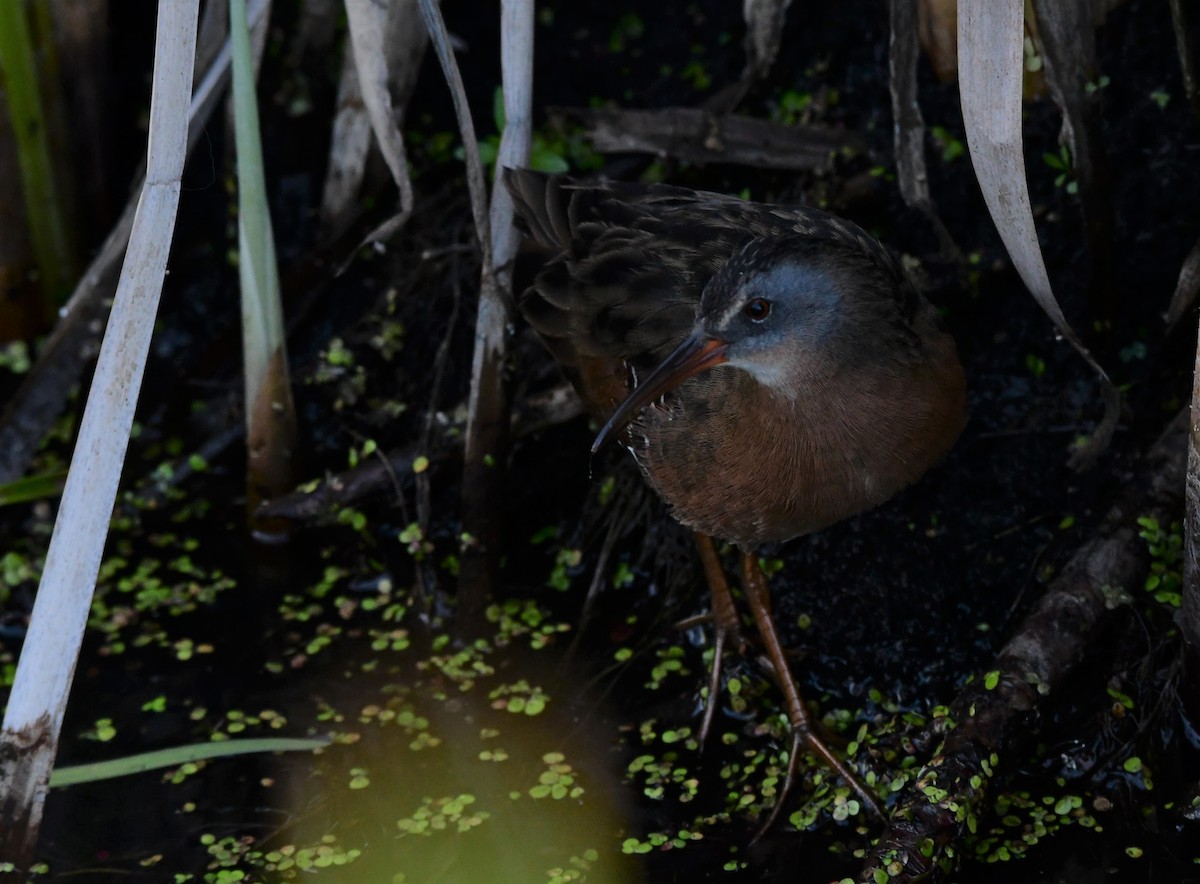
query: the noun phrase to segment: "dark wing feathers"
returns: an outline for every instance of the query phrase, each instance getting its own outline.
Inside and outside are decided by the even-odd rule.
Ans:
[[[839,241],[855,250],[865,248],[900,275],[893,259],[859,228],[808,207],[765,206],[732,197],[669,186],[608,182],[589,184],[526,170],[505,169],[502,178],[512,195],[521,226],[535,241],[554,255],[519,301],[522,312],[579,389],[583,375],[623,376],[626,361],[640,371],[652,369],[691,331],[706,283],[729,259],[753,238],[798,233],[817,242]],[[590,391],[592,409],[603,409],[602,397]]]
[[[648,367],[662,359],[691,329],[704,285],[731,254],[753,236],[787,227],[786,219],[754,210],[739,199],[668,186],[616,183],[588,184],[526,170],[505,169],[503,179],[512,195],[521,226],[538,244],[556,254],[521,298],[521,308],[528,321],[568,370],[577,369],[582,358],[621,360]]]
[[[526,233],[544,248],[557,252],[570,248],[571,238],[571,225],[567,215],[567,202],[561,193],[563,179],[558,176],[547,176],[527,170],[503,169],[503,181],[513,198],[518,220]]]

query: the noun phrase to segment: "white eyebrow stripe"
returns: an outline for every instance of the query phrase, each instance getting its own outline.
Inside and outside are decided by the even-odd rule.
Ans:
[[[737,302],[730,306],[722,316],[720,326],[724,327],[734,319],[735,315],[741,311],[742,307],[741,303]]]

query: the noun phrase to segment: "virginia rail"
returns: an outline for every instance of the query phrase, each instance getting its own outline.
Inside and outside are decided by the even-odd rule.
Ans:
[[[947,452],[965,423],[964,380],[953,340],[938,315],[881,245],[855,225],[810,207],[772,205],[668,186],[581,182],[511,168],[503,174],[527,233],[554,255],[521,298],[521,311],[568,375],[593,416],[604,423],[592,450],[618,436],[677,520],[695,530],[713,598],[716,652],[701,737],[707,732],[718,691],[721,653],[729,637],[739,638],[738,618],[711,538],[731,541],[741,549],[744,593],[787,705],[793,736],[787,777],[775,810],[782,806],[802,743],[806,743],[878,810],[878,801],[817,736],[791,675],[771,617],[769,592],[754,551],[759,544],[802,536],[877,505],[915,481]]]

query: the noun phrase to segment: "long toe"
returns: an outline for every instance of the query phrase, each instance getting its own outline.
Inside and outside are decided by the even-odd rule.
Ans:
[[[866,787],[838,755],[815,733],[815,725],[808,712],[789,668],[773,619],[767,582],[752,552],[742,551],[742,573],[747,602],[753,615],[765,651],[770,660],[775,680],[783,696],[792,732],[792,749],[789,759],[788,772],[776,806],[763,829],[769,828],[776,818],[792,785],[797,765],[798,751],[803,744],[826,763],[828,767],[847,782],[859,796],[881,819],[885,818],[885,811],[877,796]]]
[[[724,654],[726,648],[731,640],[738,652],[744,654],[746,645],[731,591],[711,537],[697,532],[695,538],[711,595],[711,616],[714,632],[714,651],[709,677],[707,698],[699,733],[699,742],[703,747],[709,733],[718,703]]]

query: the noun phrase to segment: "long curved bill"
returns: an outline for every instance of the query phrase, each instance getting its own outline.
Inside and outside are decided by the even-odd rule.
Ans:
[[[624,401],[616,410],[598,434],[591,448],[593,455],[610,439],[627,426],[640,410],[680,384],[687,379],[727,361],[726,351],[727,342],[707,335],[697,330],[682,342]]]

